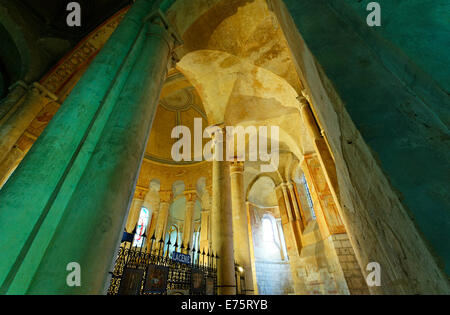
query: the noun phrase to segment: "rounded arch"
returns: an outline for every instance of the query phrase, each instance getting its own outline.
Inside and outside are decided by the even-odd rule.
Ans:
[[[246,200],[252,203],[262,207],[272,207],[277,206],[278,203],[275,190],[276,186],[276,182],[273,177],[266,174],[260,174],[253,180],[252,184],[248,186],[246,196]]]
[[[209,124],[224,124],[228,126],[240,126],[244,127],[251,126],[258,128],[262,126],[279,126],[279,139],[277,139],[281,149],[292,151],[295,155],[300,156],[307,152],[313,151],[313,145],[301,118],[299,110],[298,95],[294,88],[283,78],[266,69],[254,65],[226,52],[210,50],[193,51],[185,56],[177,65],[177,69],[192,83],[202,100]]]
[[[275,186],[277,186],[281,183],[281,179],[279,175],[276,173],[262,173],[255,175],[249,182],[249,183],[246,188],[245,195],[246,200],[248,200],[249,195],[250,191],[256,182],[260,179],[264,177],[266,177],[270,178],[273,182]]]

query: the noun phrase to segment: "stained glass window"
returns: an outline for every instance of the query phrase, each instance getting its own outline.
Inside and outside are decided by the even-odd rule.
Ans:
[[[314,219],[316,219],[316,217],[314,209],[312,200],[309,189],[306,179],[304,175],[304,173],[302,177],[302,182],[305,188],[306,193],[307,197],[308,204],[310,208],[312,217]]]
[[[144,237],[143,236],[147,228],[149,221],[149,210],[143,207],[141,210],[138,222],[138,224],[136,228],[136,232],[133,243],[133,246],[138,247],[142,247],[144,239]]]

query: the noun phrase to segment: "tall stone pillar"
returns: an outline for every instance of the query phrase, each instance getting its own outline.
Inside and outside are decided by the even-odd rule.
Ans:
[[[254,288],[252,266],[249,235],[247,210],[245,202],[244,180],[243,176],[244,170],[244,162],[235,161],[230,164],[231,186],[232,209],[233,217],[233,232],[235,261],[245,269],[245,288],[241,288],[241,293],[243,290],[246,295],[254,295]]]
[[[302,233],[301,220],[299,212],[296,212],[292,201],[289,189],[287,183],[282,183],[280,186],[284,202],[284,211],[285,211],[284,215],[285,219],[283,224],[283,218],[282,223],[290,232],[292,239],[292,246],[299,255],[302,247]]]
[[[218,271],[218,293],[222,295],[232,295],[236,294],[236,283],[234,257],[233,234],[233,228],[232,207],[230,195],[230,175],[229,164],[224,157],[226,151],[225,140],[225,129],[223,129],[220,137],[217,133],[214,137],[215,145],[215,152],[216,156],[213,161],[212,184],[212,210],[211,214],[212,228],[212,243],[213,251],[220,256],[217,263]]]
[[[294,215],[293,215],[289,200],[287,186],[285,182],[276,187],[275,192],[277,197],[279,209],[280,210],[281,222],[285,238],[286,247],[288,255],[294,285],[294,289],[297,294],[304,292],[303,285],[298,273],[298,267],[300,254],[302,246],[301,237],[301,231],[298,230],[298,226],[295,224]]]
[[[191,191],[188,191],[184,193],[186,199],[185,218],[183,232],[183,241],[185,249],[184,248],[185,253],[190,254],[187,251],[188,244],[191,250],[193,246],[194,245],[192,241],[193,237],[194,211],[196,199],[196,193]]]
[[[286,189],[287,187],[287,192],[292,205],[293,215],[296,225],[300,232],[302,232],[305,228],[306,222],[302,213],[301,208],[299,204],[295,190],[294,184],[291,182],[287,182]]]
[[[160,191],[160,205],[155,229],[155,233],[156,241],[158,242],[161,238],[161,236],[164,240],[165,235],[164,235],[167,230],[167,224],[169,213],[170,204],[172,197],[172,192],[170,191]],[[149,236],[150,239],[153,234]]]
[[[211,246],[210,242],[211,242],[210,236],[211,228],[211,206],[209,198],[206,201],[203,197],[202,204],[201,218],[200,241],[200,250],[202,251],[204,250],[206,254],[209,251]]]
[[[160,202],[159,191],[153,190],[151,185],[149,191],[145,195],[144,200],[142,206],[149,210],[149,219],[146,233],[147,237],[146,241],[148,245],[147,247],[150,248],[151,238],[155,231],[157,218],[159,212]]]
[[[248,226],[248,233],[250,252],[251,260],[252,272],[253,290],[254,290],[253,294],[258,296],[258,289],[256,273],[256,265],[255,260],[256,262],[254,248],[253,236],[253,232],[251,222],[249,219]],[[250,218],[250,202],[246,200],[246,210],[247,218],[251,219]]]
[[[48,104],[53,101],[57,101],[57,97],[40,84],[35,82],[26,93],[24,97],[0,120],[0,187],[2,187],[4,183],[17,166],[22,159],[26,152],[20,150],[13,150],[14,146],[22,135],[42,109]]]
[[[0,192],[0,218],[3,236],[9,241],[0,243],[2,258],[0,262],[0,292],[12,294],[98,294],[106,292],[110,270],[120,241],[146,144],[175,39],[163,17],[156,13],[143,18],[152,11],[153,0],[137,0],[124,19],[101,51],[19,167]],[[68,273],[66,269],[71,262],[75,262],[80,266],[82,287],[68,287],[66,280]]]
[[[139,219],[140,211],[142,207],[143,201],[136,198],[135,197],[132,201],[127,219],[126,225],[126,229],[129,234],[133,231],[137,224]]]

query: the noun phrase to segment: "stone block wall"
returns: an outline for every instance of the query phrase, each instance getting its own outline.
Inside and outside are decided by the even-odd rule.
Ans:
[[[369,291],[363,275],[359,265],[347,234],[337,234],[332,236],[333,243],[340,263],[341,268],[344,274],[345,279],[351,295],[360,295],[369,294]]]
[[[293,294],[294,290],[292,280],[292,276],[289,262],[279,262],[259,261],[255,261],[257,283],[258,285],[258,293],[261,295],[282,295]]]

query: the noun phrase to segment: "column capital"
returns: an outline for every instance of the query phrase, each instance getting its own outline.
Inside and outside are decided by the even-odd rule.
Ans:
[[[297,95],[297,100],[299,101],[300,105],[300,107],[301,109],[305,107],[309,107],[308,100],[303,95],[299,95],[298,97]]]
[[[148,15],[144,19],[144,23],[149,23],[152,25],[163,27],[166,31],[163,35],[166,42],[169,46],[171,51],[176,47],[182,45],[183,41],[181,37],[176,30],[170,23],[167,19],[164,13],[159,9],[154,11]],[[147,35],[162,35],[162,34],[155,34],[151,28],[147,33]]]
[[[282,187],[286,188],[288,186],[288,182],[282,182],[275,187],[276,188],[284,188]]]
[[[237,174],[242,174],[244,171],[244,161],[239,161],[235,159],[235,160],[230,162],[230,175]]]
[[[290,180],[286,182],[286,184],[288,188],[294,188],[294,184],[296,184],[292,181]]]
[[[186,202],[195,202],[197,199],[197,192],[195,191],[187,191],[183,192],[183,193],[186,199]]]
[[[172,198],[172,191],[160,191],[159,193],[160,199],[160,203],[169,203]]]
[[[315,152],[307,154],[304,155],[304,160],[311,159],[318,159],[318,154]]]
[[[41,96],[46,97],[53,101],[57,101],[58,99],[58,97],[54,94],[51,92],[45,87],[39,83],[37,82],[35,82],[31,85],[30,90],[34,90],[38,92]]]

